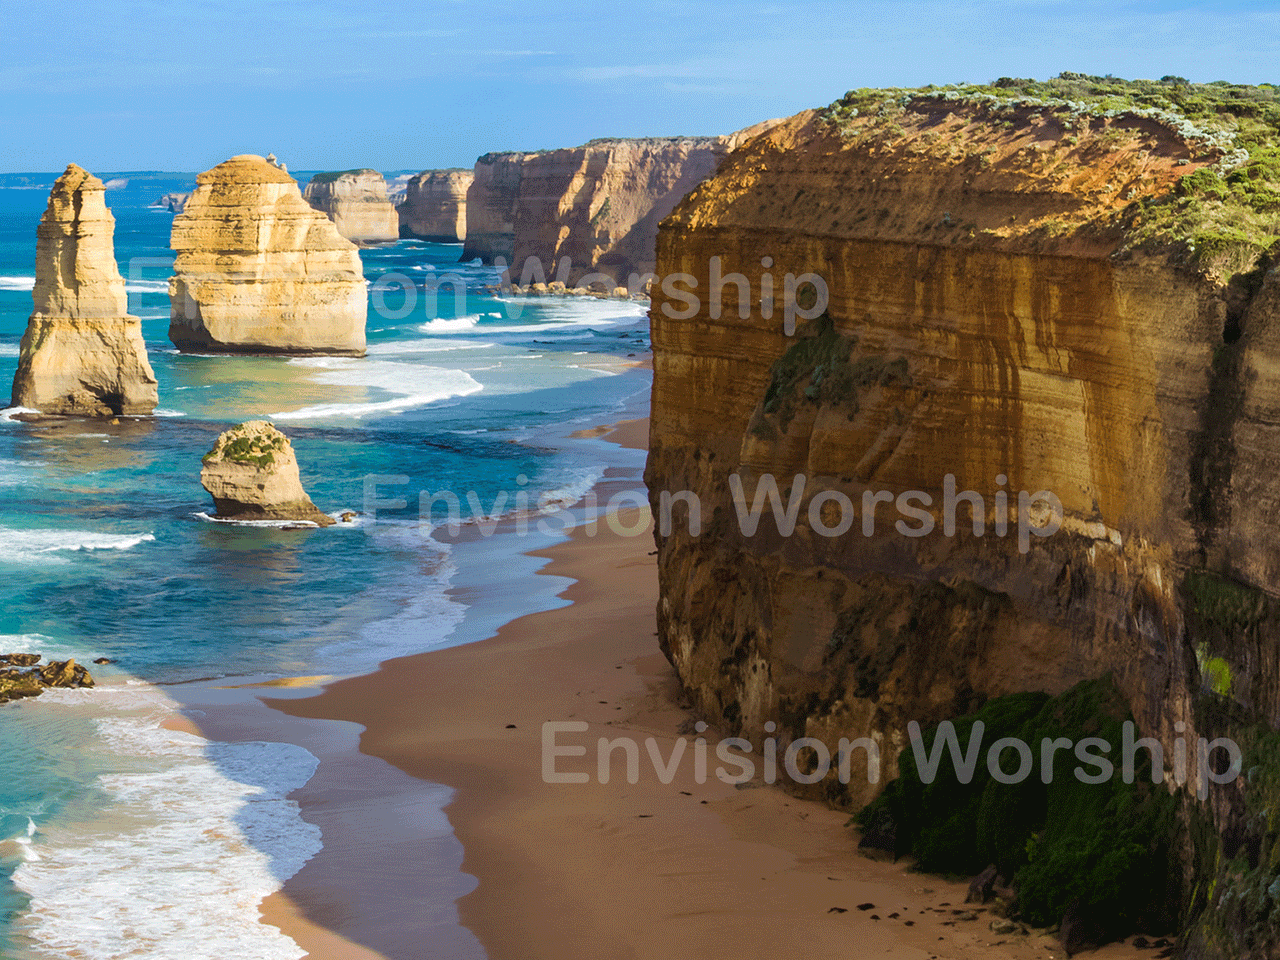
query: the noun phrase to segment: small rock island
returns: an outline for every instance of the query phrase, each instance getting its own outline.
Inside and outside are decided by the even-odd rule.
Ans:
[[[310,522],[322,527],[332,525],[335,521],[315,506],[302,487],[297,460],[289,439],[267,421],[256,420],[243,423],[221,434],[210,451],[203,459],[201,483],[214,498],[217,519],[245,521],[287,521]]]

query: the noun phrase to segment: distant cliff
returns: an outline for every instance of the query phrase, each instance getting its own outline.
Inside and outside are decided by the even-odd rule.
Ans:
[[[485,154],[477,159],[466,197],[466,221],[463,260],[479,258],[486,263],[493,263],[498,257],[510,262],[515,234],[515,213],[522,179],[524,159],[531,154],[517,152]]]
[[[37,229],[36,276],[33,292],[34,309],[23,337],[12,392],[12,404],[50,414],[86,416],[146,415],[153,411],[157,402],[157,381],[148,359],[139,318],[128,315],[125,285],[115,261],[113,248],[114,218],[104,203],[104,182],[72,163],[52,187],[47,207]]]
[[[334,173],[317,173],[306,186],[303,196],[312,207],[328,216],[343,237],[359,244],[392,242],[399,237],[399,224],[395,209],[387,197],[387,187],[382,174],[370,169],[360,169]]]
[[[517,281],[527,257],[540,259],[548,280],[553,279],[563,257],[571,263],[564,280],[572,287],[593,273],[610,279],[594,281],[601,286],[627,285],[634,274],[640,287],[644,275],[652,272],[657,225],[692,188],[715,170],[719,162],[752,130],[730,136],[690,138],[604,139],[578,147],[531,153],[490,154],[477,160],[475,179],[468,193],[468,239],[464,257],[481,256],[487,263],[500,256],[515,267]]]
[[[472,170],[426,170],[412,177],[405,186],[404,197],[397,208],[400,236],[438,242],[460,242],[466,238],[466,196],[474,177]]]
[[[162,208],[174,213],[181,213],[190,195],[190,192],[172,192],[161,196],[149,206]]]
[[[651,313],[654,369],[648,482],[656,515],[665,491],[697,493],[704,529],[693,537],[678,506],[672,532],[658,536],[660,642],[699,707],[757,743],[772,722],[783,741],[870,737],[890,778],[913,720],[927,727],[1021,690],[1061,694],[1079,682],[1110,675],[1141,730],[1170,746],[1178,736],[1235,737],[1255,780],[1206,784],[1203,770],[1189,774],[1179,843],[1187,860],[1182,906],[1191,957],[1264,956],[1280,939],[1275,927],[1235,897],[1280,881],[1280,850],[1269,828],[1280,792],[1271,755],[1280,702],[1280,537],[1280,274],[1266,255],[1280,231],[1272,213],[1280,179],[1264,152],[1233,142],[1234,116],[1280,117],[1280,107],[1266,90],[1148,85],[1091,105],[1064,79],[1067,90],[858,91],[823,112],[804,112],[747,142],[679,205],[658,231],[657,274],[692,273],[698,286],[655,290]],[[784,536],[768,509],[753,536],[740,526],[730,478],[741,480],[747,505],[766,474],[798,505],[796,529]],[[830,288],[825,311],[785,335],[785,274],[814,273]],[[856,811],[883,787],[829,776],[808,791]],[[1051,529],[1047,498],[1018,507],[1018,492],[1052,491],[1064,508],[1059,532],[1018,543],[1018,518]],[[813,287],[799,287],[797,310],[819,311]],[[741,274],[741,282],[713,287],[713,275]],[[1180,95],[1195,121],[1166,107]],[[957,490],[981,495],[955,506]],[[957,528],[945,533],[947,500]],[[984,530],[975,536],[970,503]]]
[[[174,218],[170,244],[176,255],[169,291],[171,305],[170,338],[180,350],[202,352],[363,355],[365,351],[366,287],[357,247],[340,235],[334,223],[305,203],[292,176],[260,156],[241,154],[201,174],[183,212]]]

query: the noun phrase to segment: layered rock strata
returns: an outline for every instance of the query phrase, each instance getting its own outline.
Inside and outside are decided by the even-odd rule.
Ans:
[[[463,260],[481,259],[485,263],[493,263],[500,258],[510,263],[515,235],[515,215],[523,172],[523,162],[530,154],[519,152],[488,153],[478,158],[474,166],[473,179],[467,189],[465,214],[466,220]]]
[[[466,238],[466,200],[468,190],[474,178],[473,170],[426,170],[411,178],[405,186],[404,198],[397,208],[400,236],[436,242],[450,243],[461,242]]]
[[[362,356],[365,351],[366,287],[357,247],[341,235],[331,220],[308,205],[289,174],[259,156],[241,155],[201,174],[184,211],[175,217],[170,243],[177,256],[169,289],[171,305],[170,339],[182,351],[306,355],[316,354]]]
[[[248,421],[222,433],[202,462],[201,483],[213,498],[218,519],[246,521],[296,521],[325,526],[335,523],[334,519],[317,509],[302,487],[297,460],[289,439],[266,421]]]
[[[358,244],[393,243],[399,236],[399,222],[395,208],[388,198],[386,181],[379,172],[369,169],[359,169],[336,173],[321,173],[314,176],[305,188],[303,196],[312,207],[328,216],[342,236]]]
[[[740,138],[732,137],[625,139],[602,139],[579,147],[542,152],[524,157],[513,215],[513,238],[510,262],[518,273],[529,257],[539,258],[548,277],[574,287],[594,273],[594,285],[609,290],[618,285],[642,288],[645,275],[654,273],[657,225],[691,189],[712,173]],[[569,265],[567,271],[559,268],[566,257]]]
[[[847,121],[842,131],[808,111],[748,141],[680,204],[658,231],[657,274],[690,274],[698,284],[655,289],[651,313],[654,356],[651,443],[646,476],[656,517],[668,496],[689,490],[699,501],[702,529],[694,536],[679,504],[669,532],[658,534],[660,643],[700,709],[758,745],[776,723],[780,754],[799,737],[874,741],[885,778],[892,777],[911,720],[927,726],[973,711],[989,698],[1026,690],[1060,694],[1079,681],[1110,674],[1142,731],[1162,741],[1169,768],[1176,739],[1233,735],[1246,746],[1266,743],[1280,710],[1280,578],[1278,427],[1280,420],[1280,275],[1274,270],[1194,270],[1186,246],[1138,243],[1142,212],[1174,197],[1184,176],[1221,162],[1223,154],[1148,117],[968,103],[921,95]],[[1222,901],[1206,899],[1222,863],[1253,849],[1242,870],[1267,874],[1268,843],[1249,824],[1247,811],[1274,807],[1265,785],[1207,783],[1204,770],[1190,770],[1185,792],[1186,917],[1198,917],[1196,956],[1245,956]],[[877,793],[858,750],[848,784],[833,772],[801,791],[856,810]],[[798,519],[780,527],[768,506],[754,533],[738,519],[769,476]],[[790,302],[803,316],[791,337],[785,329],[787,274],[820,276],[830,292],[824,312],[813,286],[797,284]],[[1058,532],[1017,536],[1020,516],[1045,533],[1054,526],[1046,490],[1063,508]],[[1227,872],[1215,897],[1244,882]]]
[[[19,362],[13,383],[12,404],[50,414],[88,416],[147,415],[157,404],[157,382],[147,357],[139,319],[127,314],[127,293],[113,253],[114,219],[105,204],[103,182],[72,163],[55,183],[37,231],[36,279],[33,289],[34,309],[21,342]]]

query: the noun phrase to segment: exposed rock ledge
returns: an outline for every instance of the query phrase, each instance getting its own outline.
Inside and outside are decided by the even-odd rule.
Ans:
[[[380,173],[371,169],[359,169],[335,173],[320,173],[313,176],[302,195],[312,207],[328,216],[342,236],[358,244],[372,244],[392,242],[399,238],[399,221],[396,210],[388,199],[386,182]]]
[[[279,167],[258,156],[242,154],[201,174],[183,213],[174,217],[171,246],[177,255],[169,289],[171,305],[170,340],[182,351],[204,352],[363,356],[365,352],[366,286],[357,247],[341,235],[331,221],[305,203],[295,181]]]
[[[139,319],[128,315],[125,286],[113,255],[114,219],[105,204],[103,182],[72,163],[53,186],[46,210],[37,229],[36,280],[33,289],[34,310],[20,345],[20,356],[12,391],[12,405],[36,409],[46,414],[88,416],[147,415],[157,404],[157,382],[148,360]]]
[[[213,497],[218,518],[244,521],[267,520],[309,522],[323,527],[335,523],[333,519],[316,508],[302,487],[296,457],[289,439],[266,421],[247,421],[221,434],[212,449],[203,459],[201,483]]]

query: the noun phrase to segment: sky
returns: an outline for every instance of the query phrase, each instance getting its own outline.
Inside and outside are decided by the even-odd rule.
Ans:
[[[1150,79],[1173,73],[1195,81],[1280,82],[1280,2],[1097,2],[1093,0],[902,0],[898,2],[642,0],[624,4],[515,0],[204,0],[64,0],[48,5],[0,0],[0,172],[59,171],[72,161],[98,173],[137,170],[199,171],[238,153],[274,153],[296,171],[370,167],[385,171],[470,166],[482,152],[572,146],[600,136],[716,135],[831,102],[853,87],[987,81],[1002,76],[1047,78],[1064,70]]]

